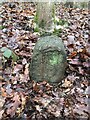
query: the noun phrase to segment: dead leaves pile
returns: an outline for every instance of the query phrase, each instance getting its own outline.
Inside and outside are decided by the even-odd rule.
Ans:
[[[90,35],[89,31],[88,18],[89,17],[88,10],[82,10],[78,8],[76,9],[72,8],[72,9],[57,7],[58,14],[58,18],[67,20],[69,24],[68,28],[63,28],[63,32],[61,34],[64,43],[66,48],[67,54],[68,67],[66,71],[66,77],[61,83],[54,87],[45,81],[38,83],[30,80],[28,68],[29,68],[29,63],[31,59],[33,49],[37,40],[38,36],[34,33],[33,28],[34,21],[33,21],[35,13],[35,5],[31,3],[21,3],[15,2],[17,3],[5,3],[0,6],[0,12],[1,16],[0,20],[1,24],[0,29],[0,48],[7,47],[14,51],[19,57],[18,61],[14,62],[10,59],[4,59],[2,55],[2,60],[3,64],[1,69],[3,74],[0,80],[0,119],[5,120],[13,120],[11,119],[18,120],[44,120],[55,119],[53,120],[62,119],[80,119],[84,118],[89,119],[90,113],[90,105],[89,107],[90,101],[90,74],[90,41],[89,37]]]

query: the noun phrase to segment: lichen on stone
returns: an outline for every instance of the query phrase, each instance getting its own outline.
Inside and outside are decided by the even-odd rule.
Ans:
[[[41,81],[45,80],[49,82],[56,83],[54,82],[59,82],[63,79],[65,71],[66,65],[66,54],[63,42],[62,41],[59,37],[55,36],[48,36],[40,38],[36,44],[34,49],[32,58],[30,66],[30,75],[31,79],[37,81]]]

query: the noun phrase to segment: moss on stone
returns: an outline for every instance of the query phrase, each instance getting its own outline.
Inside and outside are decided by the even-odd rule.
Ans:
[[[54,82],[59,82],[63,79],[65,71],[66,65],[66,54],[64,46],[62,40],[56,36],[48,36],[40,38],[36,44],[34,49],[32,58],[30,66],[30,76],[32,80],[39,81],[47,80],[49,82],[56,83]]]

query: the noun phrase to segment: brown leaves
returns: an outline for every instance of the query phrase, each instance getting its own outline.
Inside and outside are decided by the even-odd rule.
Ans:
[[[70,62],[68,63],[75,65],[81,65],[81,62],[79,62],[79,59],[70,59]]]
[[[71,86],[72,84],[70,80],[66,79],[65,80],[63,85],[62,83],[62,87],[65,87],[66,88]]]
[[[16,73],[24,68],[23,67],[21,64],[17,64],[14,68],[13,73]]]
[[[7,114],[9,114],[12,118],[15,114],[15,113],[21,102],[20,103],[20,98],[18,94],[19,93],[15,93],[15,94],[12,100],[13,102],[9,104],[8,103],[7,110]]]
[[[1,93],[2,97],[6,97],[7,95],[7,94],[4,88],[2,86],[1,88]]]
[[[0,75],[0,80],[4,81],[3,80],[5,79],[1,76]]]
[[[30,81],[29,74],[29,65],[32,55],[33,50],[38,37],[34,31],[33,32],[34,23],[35,5],[31,3],[12,3],[4,3],[0,6],[0,10],[3,18],[0,18],[0,22],[2,22],[2,28],[0,31],[1,40],[0,47],[7,47],[15,51],[15,52],[19,57],[18,61],[13,63],[11,59],[8,60],[4,59],[3,62],[3,69],[1,68],[1,72],[3,70],[3,74],[0,78],[1,97],[0,98],[0,119],[10,119],[22,117],[19,119],[36,120],[34,119],[40,120],[47,119],[45,120],[59,118],[61,117],[66,119],[70,117],[76,119],[77,117],[81,119],[84,118],[88,119],[90,112],[90,98],[89,100],[90,92],[89,80],[90,70],[89,71],[90,63],[90,48],[89,41],[88,18],[88,10],[72,8],[72,9],[62,7],[58,8],[61,11],[57,11],[60,19],[64,19],[68,21],[69,25],[67,28],[63,28],[61,35],[61,37],[65,45],[67,52],[68,69],[66,71],[67,77],[60,83],[59,87],[57,86],[54,87],[45,81],[38,83],[34,81]]]
[[[68,58],[72,58],[76,56],[78,54],[76,53],[78,52],[74,51],[70,53],[72,54],[68,56],[70,57]]]
[[[0,110],[2,108],[5,102],[5,100],[1,95],[0,97]],[[2,111],[1,110],[1,112],[2,112]]]
[[[88,86],[85,91],[85,94],[90,96],[90,86]]]
[[[52,89],[52,86],[45,81],[38,83],[34,82],[33,85],[33,90],[38,93],[39,92],[41,94],[43,94],[43,91],[48,91]]]
[[[82,116],[82,118],[87,118],[89,116],[86,114],[88,110],[88,107],[84,105],[78,104],[76,104],[75,107],[75,109],[73,110],[75,114],[78,114],[80,116]],[[78,110],[78,113],[77,112]]]

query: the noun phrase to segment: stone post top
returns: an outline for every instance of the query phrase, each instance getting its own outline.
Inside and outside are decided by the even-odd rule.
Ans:
[[[42,52],[54,51],[52,50],[63,51],[65,54],[65,50],[64,45],[61,38],[58,37],[54,35],[49,36],[41,37],[37,42],[35,46],[38,46],[36,47],[35,47],[34,51],[37,52],[44,51]]]

